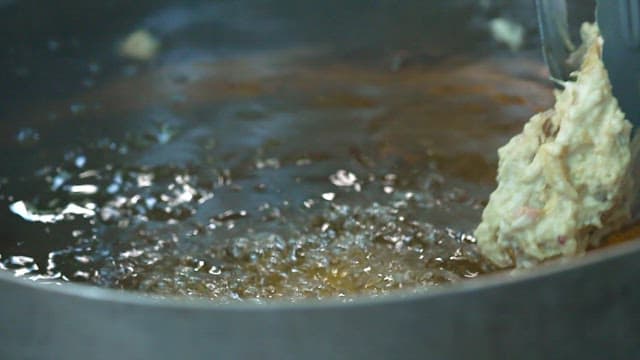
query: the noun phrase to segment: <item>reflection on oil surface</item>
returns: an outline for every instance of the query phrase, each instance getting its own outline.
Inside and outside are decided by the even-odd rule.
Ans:
[[[540,77],[542,65],[520,58],[471,60],[457,59],[431,64],[416,62],[395,70],[322,56],[321,50],[299,49],[166,63],[163,67],[120,74],[71,99],[41,105],[2,125],[2,131],[13,136],[0,150],[19,160],[8,165],[0,182],[4,238],[0,248],[1,266],[20,275],[48,281],[73,281],[158,294],[177,294],[229,301],[239,299],[350,297],[357,294],[381,294],[397,289],[415,289],[472,278],[493,269],[478,256],[471,233],[493,183],[497,147],[519,129],[531,113],[549,105],[551,93]]]

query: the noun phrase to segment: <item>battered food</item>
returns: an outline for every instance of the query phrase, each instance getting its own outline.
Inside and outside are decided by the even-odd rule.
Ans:
[[[632,179],[630,167],[632,155],[630,144],[631,124],[627,121],[611,91],[611,85],[601,57],[603,41],[595,24],[584,24],[581,30],[583,45],[577,56],[583,56],[582,64],[573,81],[563,82],[564,90],[557,93],[554,108],[533,116],[525,126],[523,132],[513,138],[499,150],[498,186],[491,196],[475,234],[482,254],[500,267],[515,266],[526,267],[553,257],[574,255],[584,252],[589,245],[597,245],[606,234],[619,228],[630,220]]]
[[[127,36],[119,46],[118,51],[121,56],[134,60],[143,61],[148,61],[154,58],[160,47],[160,41],[147,30],[137,30]]]

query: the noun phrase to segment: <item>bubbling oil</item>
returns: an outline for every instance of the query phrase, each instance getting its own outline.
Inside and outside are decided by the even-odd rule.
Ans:
[[[513,75],[501,60],[465,61],[450,64],[418,65],[394,72],[374,66],[328,62],[283,61],[255,64],[273,56],[198,64],[200,78],[187,81],[179,73],[185,66],[170,67],[115,81],[84,97],[47,106],[46,112],[59,114],[70,105],[83,104],[84,112],[74,111],[47,124],[34,122],[18,129],[4,129],[17,135],[12,149],[26,160],[0,181],[1,200],[10,238],[2,243],[0,267],[17,275],[49,282],[79,282],[158,295],[181,295],[222,301],[343,297],[383,294],[401,289],[410,291],[471,279],[495,269],[480,257],[471,234],[494,181],[495,149],[520,127],[529,114],[550,102],[549,89],[530,79],[543,65],[527,64],[530,73]],[[157,89],[160,83],[170,85],[143,98],[122,98],[121,89]],[[62,136],[82,140],[52,148],[47,139],[63,129]]]

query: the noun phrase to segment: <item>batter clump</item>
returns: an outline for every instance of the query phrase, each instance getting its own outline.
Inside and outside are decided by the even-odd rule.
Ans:
[[[631,124],[626,119],[611,91],[611,85],[602,58],[603,41],[596,24],[584,24],[581,30],[583,45],[579,52],[583,57],[580,69],[574,75],[576,80],[563,83],[565,89],[556,93],[556,103],[554,108],[533,116],[525,126],[523,131],[499,150],[498,187],[492,194],[482,216],[482,221],[475,233],[481,252],[496,265],[526,267],[550,258],[580,254],[590,245],[597,245],[605,235],[618,229],[630,220],[632,186],[631,165],[632,153],[630,143]]]

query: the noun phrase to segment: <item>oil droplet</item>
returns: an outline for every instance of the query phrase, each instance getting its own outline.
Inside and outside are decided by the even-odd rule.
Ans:
[[[335,193],[332,192],[322,193],[322,198],[327,201],[333,201],[335,198]]]
[[[356,175],[352,173],[342,169],[331,175],[329,179],[335,186],[344,187],[348,187],[352,186],[356,183],[357,179]]]

